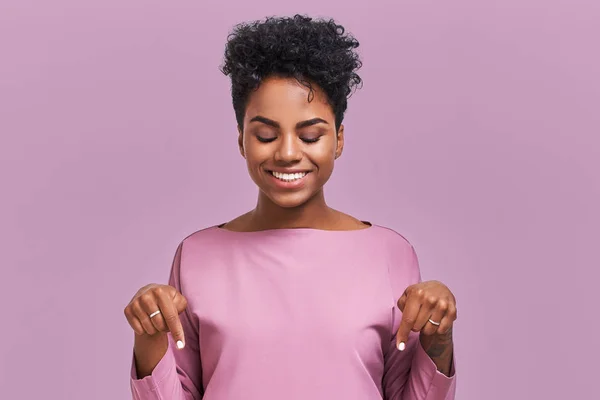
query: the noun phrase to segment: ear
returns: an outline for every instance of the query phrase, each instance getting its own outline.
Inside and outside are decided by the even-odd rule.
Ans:
[[[242,128],[238,126],[238,145],[240,153],[241,154],[244,159],[245,157],[245,152],[243,142],[243,133]]]
[[[340,127],[337,133],[336,139],[337,143],[335,154],[335,159],[337,159],[342,155],[344,144],[344,126],[340,124]]]

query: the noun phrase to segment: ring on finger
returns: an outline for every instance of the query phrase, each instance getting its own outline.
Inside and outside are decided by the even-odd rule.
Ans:
[[[441,322],[436,322],[431,319],[428,319],[428,322],[435,326],[440,326]]]
[[[149,318],[153,318],[155,316],[160,314],[161,312],[162,311],[158,310],[154,312],[150,314],[149,313]]]

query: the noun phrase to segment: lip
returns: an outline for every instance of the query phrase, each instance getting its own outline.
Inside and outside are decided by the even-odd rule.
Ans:
[[[270,179],[271,182],[277,187],[283,189],[297,189],[302,188],[305,184],[307,179],[312,172],[309,170],[289,170],[278,169],[274,170],[266,170],[266,173]],[[290,174],[293,173],[306,173],[305,177],[289,182],[283,181],[275,177],[271,172],[271,171]]]
[[[297,173],[305,173],[303,172],[310,173],[311,171],[312,170],[302,169],[282,169],[278,168],[276,169],[267,169],[266,171],[270,173],[270,172],[274,172],[290,174]]]

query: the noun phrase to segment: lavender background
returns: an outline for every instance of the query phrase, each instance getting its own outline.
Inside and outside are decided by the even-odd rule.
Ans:
[[[121,312],[137,289],[148,282],[164,282],[177,244],[186,235],[202,227],[226,221],[254,206],[256,192],[236,148],[236,132],[227,79],[218,71],[227,34],[234,23],[270,15],[301,13],[335,17],[357,36],[362,46],[364,88],[351,99],[346,124],[346,150],[327,189],[330,204],[364,219],[400,230],[418,250],[425,279],[439,279],[451,287],[459,300],[459,319],[455,328],[459,378],[458,400],[591,398],[597,377],[598,232],[600,220],[600,4],[597,0],[309,1],[287,6],[275,0],[236,1],[146,0],[1,0],[0,5],[0,316],[0,397],[4,399],[127,399],[132,334]]]

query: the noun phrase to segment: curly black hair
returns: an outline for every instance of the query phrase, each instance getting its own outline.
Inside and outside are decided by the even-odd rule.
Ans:
[[[243,118],[250,93],[258,87],[263,79],[273,76],[294,78],[309,89],[309,102],[314,97],[313,83],[324,91],[333,110],[336,121],[336,131],[338,131],[347,108],[347,101],[357,86],[362,85],[362,80],[356,72],[362,65],[359,56],[355,50],[360,44],[352,35],[345,33],[345,28],[332,20],[316,19],[301,15],[290,17],[269,17],[264,20],[243,23],[236,25],[228,37],[221,72],[231,77],[231,94],[238,127],[243,128]]]

